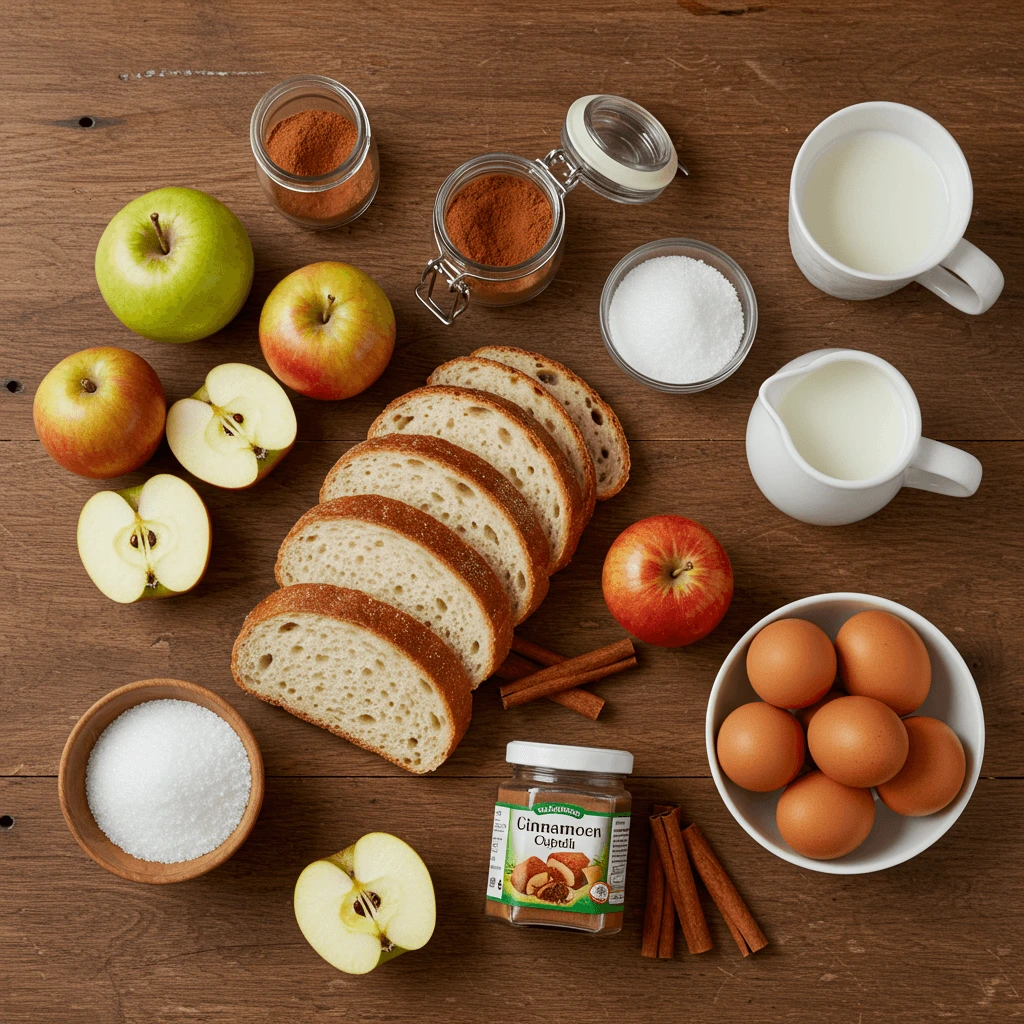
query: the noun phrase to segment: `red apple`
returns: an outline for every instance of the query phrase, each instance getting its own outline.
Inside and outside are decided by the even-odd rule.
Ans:
[[[156,373],[147,361],[131,351],[115,347],[96,347],[70,355],[53,367],[41,382],[34,397],[33,412],[35,428],[45,449],[62,467],[85,477],[105,479],[131,472],[147,462],[160,444],[164,430],[166,410],[164,390]]]
[[[320,262],[301,268],[280,281],[267,298],[260,317],[259,337],[264,356],[275,375],[286,385],[309,397],[325,400],[345,399],[361,392],[380,376],[392,356],[396,331],[394,314],[387,296],[373,278],[357,268],[341,262]]]
[[[701,639],[713,630],[725,615],[733,595],[733,574],[728,556],[712,533],[695,521],[677,515],[659,515],[642,520],[627,528],[611,545],[603,566],[602,587],[607,606],[620,625],[643,641],[666,647],[682,646]]]

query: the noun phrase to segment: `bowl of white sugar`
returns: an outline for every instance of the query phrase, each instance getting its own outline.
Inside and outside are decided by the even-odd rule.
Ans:
[[[601,332],[612,359],[630,376],[654,390],[687,395],[706,390],[724,381],[739,368],[752,346],[757,326],[757,303],[750,281],[737,263],[723,251],[694,239],[676,238],[651,242],[630,252],[611,270],[603,290],[600,311]]]
[[[232,706],[211,691],[192,683],[173,679],[153,679],[130,683],[102,697],[82,716],[68,738],[61,759],[58,779],[60,804],[69,829],[83,850],[99,865],[128,880],[158,884],[185,881],[208,872],[232,857],[250,835],[263,802],[264,774],[261,752],[250,729]]]

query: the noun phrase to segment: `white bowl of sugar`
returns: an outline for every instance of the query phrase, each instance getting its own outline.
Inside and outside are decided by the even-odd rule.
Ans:
[[[606,280],[601,299],[600,320],[603,339],[611,357],[629,376],[651,388],[668,393],[689,394],[704,391],[724,381],[739,368],[752,346],[757,326],[757,305],[754,291],[744,271],[729,255],[710,245],[693,239],[676,238],[651,242],[635,249],[618,262]]]

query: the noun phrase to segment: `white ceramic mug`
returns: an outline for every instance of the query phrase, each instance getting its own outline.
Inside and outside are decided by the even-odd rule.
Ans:
[[[973,184],[965,157],[950,133],[930,116],[912,107],[891,102],[877,101],[851,105],[827,117],[808,135],[797,155],[791,176],[789,202],[789,235],[792,254],[802,272],[816,288],[839,298],[860,300],[875,298],[892,293],[914,280],[965,313],[980,314],[988,310],[1002,292],[1004,277],[994,261],[963,237],[972,212]],[[928,256],[897,274],[868,273],[844,265],[828,253],[809,232],[801,212],[801,193],[811,165],[826,148],[845,136],[861,131],[885,131],[895,133],[920,146],[933,159],[944,181],[949,213],[945,232]]]
[[[848,349],[828,349],[811,352],[789,362],[762,384],[747,422],[746,451],[750,470],[760,490],[777,508],[796,519],[816,525],[842,525],[862,520],[883,508],[904,486],[956,497],[969,497],[977,491],[982,477],[982,466],[977,458],[963,450],[922,436],[922,419],[916,395],[904,376],[889,363],[869,353]],[[899,457],[880,476],[854,480],[833,478],[819,471],[800,454],[779,411],[779,403],[791,386],[814,370],[844,360],[866,364],[881,372],[892,384],[902,406],[904,425],[903,441]]]

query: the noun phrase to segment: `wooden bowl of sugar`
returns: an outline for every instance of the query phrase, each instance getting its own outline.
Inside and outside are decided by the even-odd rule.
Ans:
[[[247,839],[260,812],[264,790],[264,768],[258,744],[242,717],[223,699],[198,684],[172,679],[149,679],[128,684],[107,694],[87,710],[72,730],[62,753],[58,776],[60,806],[72,835],[89,857],[115,875],[136,882],[163,884],[193,879],[228,861]],[[143,857],[128,852],[109,837],[108,831]],[[245,776],[242,750],[248,765],[248,780]],[[205,851],[188,857],[189,849]],[[96,758],[90,759],[102,736]]]

